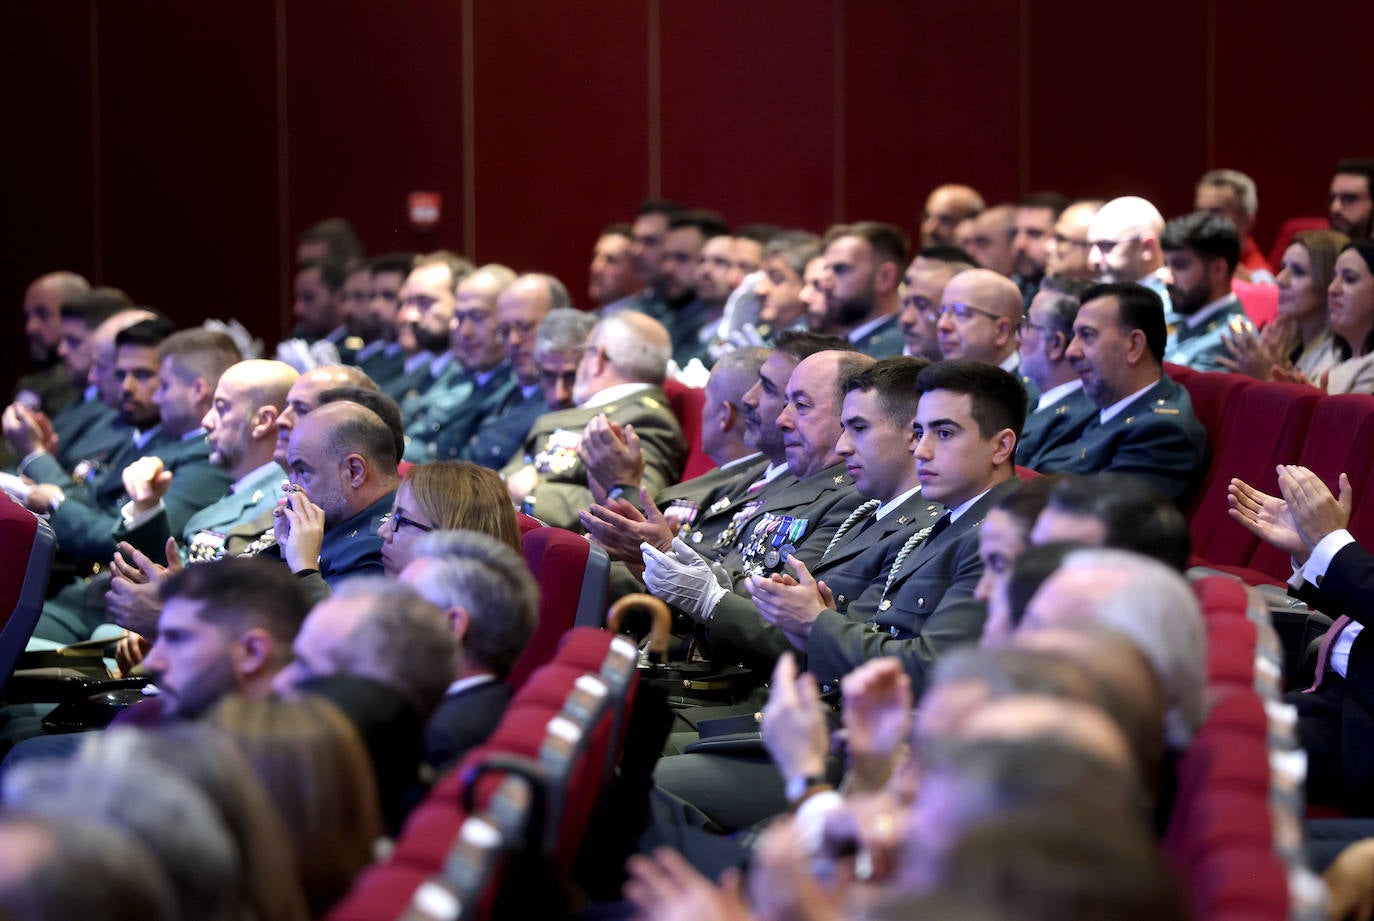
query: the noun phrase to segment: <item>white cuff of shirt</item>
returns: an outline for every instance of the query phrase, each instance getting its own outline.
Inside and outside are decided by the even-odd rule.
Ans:
[[[823,836],[826,818],[843,804],[843,796],[835,790],[825,790],[817,793],[803,801],[795,810],[795,822],[807,853],[814,855],[819,849]]]
[[[1335,555],[1347,545],[1354,542],[1353,536],[1347,529],[1339,529],[1325,536],[1314,548],[1308,560],[1301,570],[1302,578],[1311,585],[1319,585]]]
[[[160,499],[158,504],[154,507],[141,513],[135,513],[133,501],[125,503],[121,508],[121,516],[125,531],[131,531],[153,520],[156,516],[165,512],[165,506]]]

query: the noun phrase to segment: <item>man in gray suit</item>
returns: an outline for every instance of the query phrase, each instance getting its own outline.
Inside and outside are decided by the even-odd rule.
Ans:
[[[793,637],[808,655],[808,669],[823,684],[833,685],[864,661],[882,655],[897,655],[912,678],[913,694],[919,699],[932,663],[949,648],[978,639],[987,612],[972,595],[983,569],[978,554],[978,529],[987,510],[1018,483],[1014,473],[1015,440],[1024,420],[1024,394],[1015,376],[983,362],[952,360],[930,365],[916,379],[921,395],[914,426],[916,469],[925,500],[942,503],[948,510],[924,538],[918,533],[902,548],[883,582],[874,582],[843,614],[833,608],[801,561],[796,559],[797,585],[785,580],[753,580],[754,599],[762,616]]]

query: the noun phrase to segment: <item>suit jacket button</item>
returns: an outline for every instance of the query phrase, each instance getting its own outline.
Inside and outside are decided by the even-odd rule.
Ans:
[[[846,595],[841,594],[836,597],[836,601],[840,604],[846,603]]]

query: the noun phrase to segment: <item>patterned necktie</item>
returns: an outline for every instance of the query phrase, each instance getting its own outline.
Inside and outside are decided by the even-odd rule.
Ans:
[[[1311,693],[1316,691],[1320,686],[1330,663],[1331,650],[1343,629],[1353,621],[1349,616],[1342,615],[1335,619],[1324,636],[1319,646],[1317,662],[1313,684],[1303,692]]]

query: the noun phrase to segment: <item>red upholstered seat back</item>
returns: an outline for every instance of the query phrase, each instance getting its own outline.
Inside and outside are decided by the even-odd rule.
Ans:
[[[534,669],[551,660],[563,635],[578,623],[580,610],[585,618],[604,619],[609,564],[603,550],[593,547],[584,537],[567,530],[549,527],[541,527],[522,534],[523,555],[540,588],[540,621],[533,637],[516,663],[508,680],[517,689]]]
[[[1291,462],[1302,450],[1319,393],[1311,387],[1282,383],[1258,383],[1241,389],[1231,398],[1235,408],[1228,438],[1213,442],[1213,458],[1209,475],[1196,501],[1190,523],[1193,552],[1211,564],[1242,566],[1250,561],[1259,540],[1232,519],[1228,513],[1227,488],[1231,478],[1238,478],[1266,492],[1277,494],[1276,464]]]
[[[1273,284],[1258,284],[1234,279],[1230,287],[1240,300],[1247,316],[1256,327],[1261,327],[1273,320],[1278,313],[1277,286]]]
[[[5,550],[0,556],[0,687],[8,680],[24,650],[41,613],[56,545],[55,539],[49,526],[6,495],[0,495],[0,546]]]
[[[682,428],[689,450],[682,476],[683,482],[717,467],[715,463],[702,449],[702,412],[705,402],[704,389],[690,387],[671,379],[665,382],[664,389],[669,401],[670,407]]]

